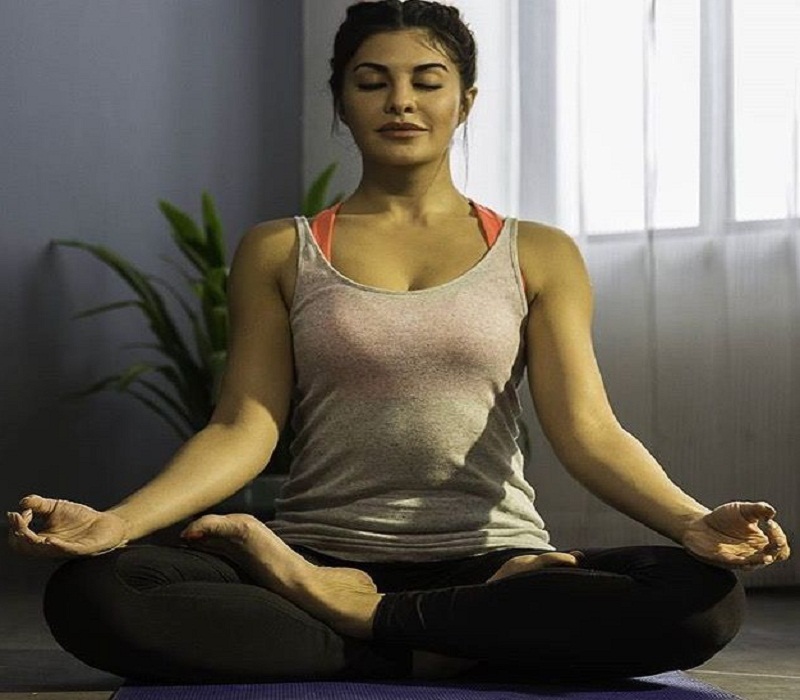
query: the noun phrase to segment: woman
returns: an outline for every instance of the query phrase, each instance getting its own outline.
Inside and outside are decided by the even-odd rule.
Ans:
[[[768,503],[734,502],[709,510],[676,487],[644,447],[618,424],[606,397],[590,340],[591,290],[583,262],[569,235],[549,226],[503,218],[464,197],[452,184],[448,154],[454,130],[466,120],[476,98],[474,41],[455,9],[432,2],[388,0],[352,5],[336,37],[330,82],[336,114],[349,128],[362,156],[363,174],[358,188],[344,203],[309,222],[302,218],[261,223],[243,238],[235,258],[230,283],[232,337],[222,397],[208,426],[185,444],[160,475],[114,508],[101,513],[83,505],[29,495],[9,517],[15,546],[25,552],[75,557],[55,573],[45,595],[45,612],[54,635],[64,647],[89,664],[126,676],[154,681],[246,681],[293,678],[438,677],[628,677],[699,665],[725,645],[739,629],[743,593],[732,570],[760,567],[788,558],[789,547]],[[556,551],[536,510],[516,440],[520,407],[517,389],[526,366],[533,400],[546,435],[569,472],[595,495],[681,546]],[[141,547],[127,544],[208,508],[256,477],[274,448],[296,390],[292,471],[272,522],[264,524],[247,515],[204,516],[184,528],[185,547]]]

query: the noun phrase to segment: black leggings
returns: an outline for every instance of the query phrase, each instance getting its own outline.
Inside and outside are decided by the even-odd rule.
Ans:
[[[367,563],[338,560],[303,547],[293,548],[315,564],[359,568],[369,573],[384,596],[378,607],[370,642],[344,636],[280,596],[257,585],[240,569],[220,557],[184,547],[131,546],[99,557],[71,560],[58,569],[48,584],[44,604],[46,618],[56,639],[64,648],[89,665],[136,680],[154,682],[244,682],[311,679],[409,678],[414,648],[480,661],[465,677],[488,679],[601,679],[640,676],[700,665],[722,648],[739,631],[744,601],[743,589],[731,572],[702,564],[677,547],[633,547],[586,551],[580,568],[552,568],[526,572],[489,583],[484,582],[509,558],[537,550],[507,549],[462,559],[421,563]]]

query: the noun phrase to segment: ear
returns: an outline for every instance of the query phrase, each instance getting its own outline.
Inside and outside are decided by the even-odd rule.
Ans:
[[[459,125],[466,121],[471,111],[478,93],[478,88],[475,85],[464,92],[462,96],[459,121]]]

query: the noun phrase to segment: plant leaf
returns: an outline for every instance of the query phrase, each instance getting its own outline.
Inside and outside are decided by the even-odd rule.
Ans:
[[[159,398],[163,405],[169,408],[172,412],[190,427],[192,423],[191,417],[187,414],[185,409],[179,401],[158,385],[145,379],[139,378],[138,383],[146,388]]]
[[[173,386],[183,402],[193,430],[198,430],[206,425],[213,410],[213,405],[211,401],[211,378],[209,372],[200,368],[197,376],[187,376],[171,365],[161,365],[155,368]]]
[[[197,376],[199,370],[167,308],[163,298],[146,275],[112,251],[102,246],[71,240],[56,240],[55,244],[79,248],[92,254],[114,270],[133,290],[141,300],[141,309],[148,320],[150,327],[162,346],[161,351],[189,376]]]
[[[206,258],[210,267],[217,268],[225,268],[226,254],[222,227],[215,208],[212,198],[205,190],[202,194],[202,207],[203,223],[206,234]]]
[[[328,167],[323,170],[311,184],[303,200],[301,208],[301,213],[309,219],[314,216],[325,208],[325,195],[338,164],[333,161]]]
[[[170,282],[158,277],[152,277],[154,282],[164,287],[169,292],[172,297],[179,305],[183,311],[190,320],[195,320],[198,316],[183,296]]]
[[[178,436],[185,441],[191,438],[192,433],[179,424],[171,415],[152,399],[145,395],[132,389],[126,391],[132,396],[148,407],[170,425]]]
[[[155,366],[149,363],[140,362],[132,365],[119,375],[119,377],[116,388],[120,391],[127,391],[131,384],[137,380],[142,375],[156,370]]]
[[[121,375],[115,374],[104,378],[94,383],[87,388],[79,391],[70,392],[62,397],[69,400],[73,400],[85,398],[101,391],[109,389],[118,383]]]
[[[79,313],[71,317],[75,320],[89,317],[91,316],[118,309],[134,307],[141,307],[141,302],[134,300],[130,300],[128,301],[123,301],[92,308]]]
[[[192,282],[195,278],[190,275],[179,263],[171,258],[164,256],[160,256],[160,259],[170,265],[184,280],[187,284]],[[153,279],[159,279],[158,277]]]
[[[159,207],[171,225],[171,233],[173,240],[192,265],[203,275],[208,265],[204,255],[207,245],[206,235],[196,224],[190,216],[167,201],[159,200]]]
[[[205,426],[213,412],[227,358],[228,319],[227,298],[228,275],[223,230],[211,196],[203,191],[202,204],[202,226],[198,226],[188,214],[166,201],[160,199],[159,208],[168,221],[172,238],[188,265],[179,264],[172,260],[167,261],[179,271],[180,277],[194,292],[201,302],[199,311],[187,296],[167,281],[146,274],[108,248],[75,240],[57,240],[52,243],[82,249],[100,260],[121,277],[135,294],[134,299],[104,305],[82,312],[79,318],[123,308],[138,307],[145,317],[154,336],[153,343],[132,343],[123,347],[155,351],[159,356],[156,362],[138,361],[119,373],[102,379],[75,396],[83,396],[111,389],[130,394],[160,416],[183,439]],[[180,317],[181,310],[189,322],[194,338],[184,336],[185,325]],[[153,373],[159,375],[159,382],[146,378]],[[322,181],[320,196],[327,185]]]

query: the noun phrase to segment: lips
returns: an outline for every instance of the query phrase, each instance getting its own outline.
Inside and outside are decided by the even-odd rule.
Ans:
[[[392,122],[383,125],[378,131],[384,132],[385,131],[425,131],[424,128],[415,124],[403,122]]]

